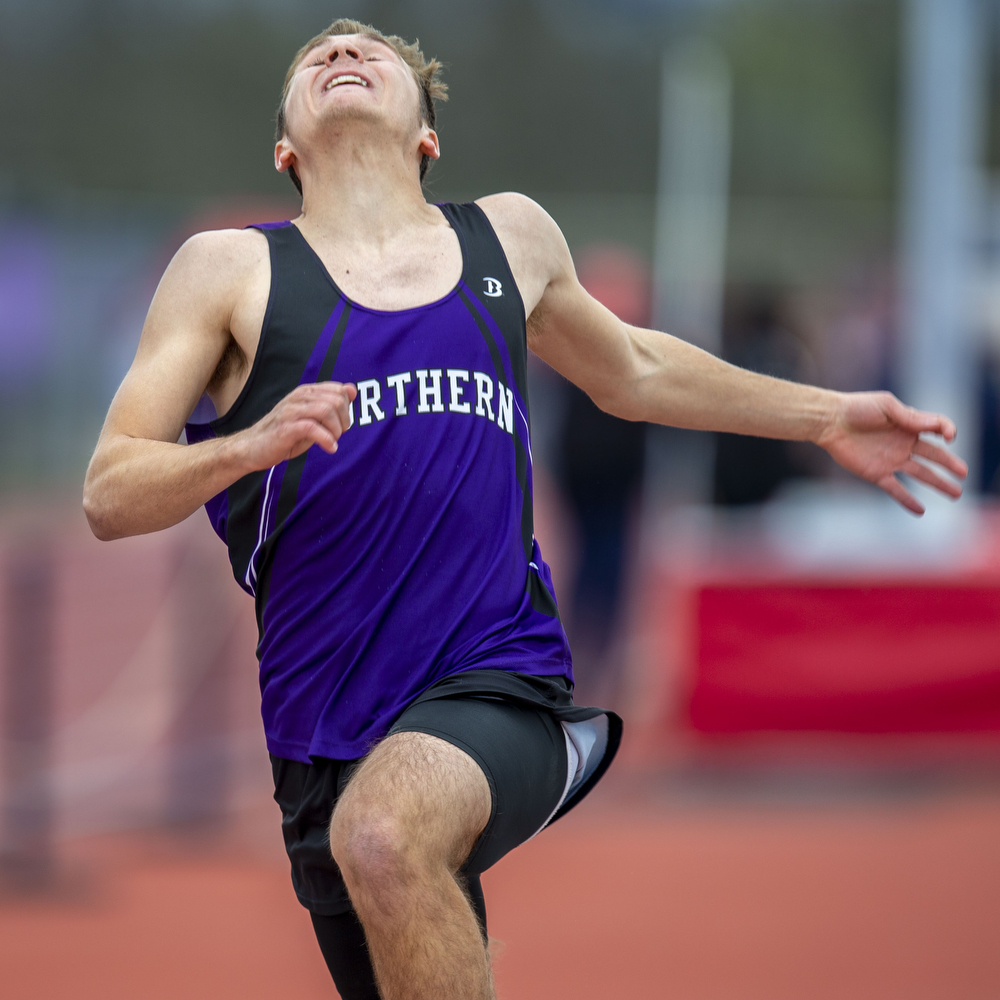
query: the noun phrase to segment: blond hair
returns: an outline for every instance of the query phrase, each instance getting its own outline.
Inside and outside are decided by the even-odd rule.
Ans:
[[[409,43],[399,36],[384,34],[372,26],[358,21],[343,18],[334,21],[329,27],[309,40],[295,55],[286,74],[276,118],[275,140],[280,141],[286,133],[285,105],[294,74],[304,56],[313,48],[328,38],[343,35],[359,35],[380,41],[393,49],[414,74],[420,93],[421,120],[434,129],[436,123],[435,100],[448,100],[447,85],[439,78],[443,66],[437,59],[427,59],[419,48],[419,40]],[[430,164],[430,159],[425,153],[420,161],[420,178],[422,182]],[[287,172],[298,190],[302,194],[301,182],[291,166]]]

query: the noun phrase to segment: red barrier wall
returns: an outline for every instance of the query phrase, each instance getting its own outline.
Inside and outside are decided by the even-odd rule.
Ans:
[[[1000,731],[1000,579],[967,581],[945,579],[920,581],[736,582],[700,586],[695,604],[694,676],[687,709],[690,723],[700,732],[721,733],[760,730],[819,730],[855,732],[951,732]]]

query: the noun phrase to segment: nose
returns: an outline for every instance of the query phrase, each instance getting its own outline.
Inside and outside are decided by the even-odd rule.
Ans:
[[[359,62],[363,62],[363,57],[359,50],[352,46],[346,44],[332,46],[327,55],[326,60],[327,65],[332,65],[338,58],[341,55]]]

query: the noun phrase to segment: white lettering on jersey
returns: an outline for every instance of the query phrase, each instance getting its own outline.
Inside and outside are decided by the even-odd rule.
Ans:
[[[447,408],[448,412],[484,417],[509,434],[514,435],[514,407],[521,411],[511,389],[484,372],[450,369],[422,369],[385,376],[387,392],[394,389],[395,415],[404,416],[413,411],[408,410],[405,389],[416,378],[418,393],[417,413],[444,413],[446,409],[443,398],[443,377],[446,373],[449,385],[449,398]],[[355,402],[358,407],[358,425],[368,426],[385,419],[387,410],[382,407],[382,384],[379,379],[363,379],[356,382],[357,396],[349,405],[349,428],[355,424]],[[475,382],[476,403],[474,412],[471,398],[464,394],[471,390],[469,382]],[[387,395],[386,401],[392,399],[392,395]]]
[[[497,425],[505,429],[508,433],[513,434],[513,400],[512,391],[501,383],[497,382],[498,393],[497,400],[498,404],[497,417]]]
[[[450,385],[450,391],[449,412],[471,413],[470,403],[461,401],[464,390],[464,386],[459,385],[459,380],[467,384],[469,380],[469,370],[447,369],[447,375]]]
[[[484,294],[489,297],[499,297],[503,294],[501,282],[494,278],[485,276],[483,280],[485,285]]]
[[[444,411],[441,394],[441,385],[442,369],[433,369],[431,370],[419,370],[415,372],[419,385],[419,400],[417,408],[417,413],[440,412]],[[434,399],[433,405],[428,405],[428,399]],[[431,381],[431,386],[427,385],[428,375]]]
[[[476,384],[476,405],[475,414],[481,416],[487,416],[490,421],[494,421],[495,419],[491,403],[494,395],[494,389],[492,379],[484,373],[476,371],[472,373]]]
[[[396,416],[403,416],[407,415],[407,406],[406,406],[404,385],[409,383],[413,380],[409,371],[387,376],[386,383],[389,388],[394,388],[396,395],[396,406],[394,411]]]
[[[357,381],[358,400],[360,409],[359,427],[372,423],[372,413],[376,420],[381,421],[386,415],[379,405],[381,397],[381,387],[379,381],[375,379]]]

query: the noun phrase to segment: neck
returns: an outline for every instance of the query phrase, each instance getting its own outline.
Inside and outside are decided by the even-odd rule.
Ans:
[[[302,214],[296,222],[308,231],[351,241],[383,242],[410,224],[425,220],[432,210],[424,198],[417,172],[405,154],[404,147],[396,136],[348,135],[342,133],[334,136],[299,162],[297,169],[303,188]]]

